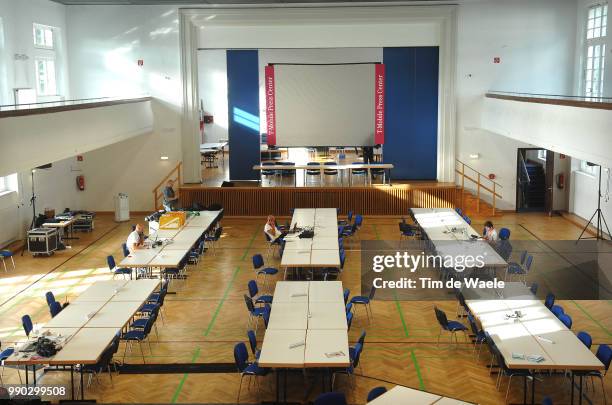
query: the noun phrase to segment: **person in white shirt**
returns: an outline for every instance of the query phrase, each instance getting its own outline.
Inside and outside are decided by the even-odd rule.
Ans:
[[[268,236],[272,242],[278,240],[276,239],[281,239],[287,234],[282,232],[277,228],[275,218],[272,214],[267,217],[266,225],[265,223],[264,231]]]
[[[483,238],[488,241],[491,242],[496,242],[498,239],[498,234],[492,222],[490,221],[486,221],[484,225],[484,231]]]
[[[144,241],[144,237],[143,228],[142,224],[137,224],[134,229],[129,235],[126,242],[126,246],[132,254],[136,250],[145,248]]]

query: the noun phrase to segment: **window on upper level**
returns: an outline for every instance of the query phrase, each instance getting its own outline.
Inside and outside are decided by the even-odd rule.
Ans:
[[[584,93],[586,97],[601,97],[603,94],[604,72],[606,49],[607,25],[608,7],[608,3],[599,3],[590,6],[587,11],[586,37],[585,46],[584,73]]]
[[[55,33],[57,29],[54,27],[33,23],[34,47],[49,49],[55,49]]]
[[[38,96],[48,96],[57,95],[57,84],[56,77],[55,60],[51,58],[39,58],[35,58],[36,87]]]
[[[541,149],[537,151],[537,155],[538,159],[545,161],[546,161],[547,151],[548,150],[542,149]]]
[[[17,177],[17,173],[6,176],[0,176],[0,194],[1,194],[12,191],[16,191]]]

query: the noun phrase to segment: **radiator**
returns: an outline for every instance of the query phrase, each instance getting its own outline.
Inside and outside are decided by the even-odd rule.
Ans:
[[[19,222],[19,211],[16,205],[10,205],[12,206],[1,208],[0,211],[0,247],[5,246],[14,241],[18,239],[20,235]]]

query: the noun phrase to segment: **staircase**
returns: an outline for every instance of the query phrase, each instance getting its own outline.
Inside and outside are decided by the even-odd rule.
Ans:
[[[462,191],[461,187],[457,187],[457,199],[456,206],[461,207],[463,202],[462,211],[471,218],[476,218],[480,217],[488,219],[497,216],[501,216],[500,210],[496,209],[494,210],[492,205],[481,199],[480,200],[473,193],[466,189]],[[479,205],[479,211],[477,210]]]
[[[544,208],[545,204],[545,173],[544,169],[541,165],[527,162],[525,165],[529,178],[529,182],[522,185],[523,189],[523,209],[528,210],[540,210]]]
[[[461,161],[456,160],[455,167],[455,172],[460,175],[457,195],[459,200],[454,204],[458,207],[460,207],[465,214],[471,217],[481,216],[482,217],[493,217],[498,213],[496,209],[496,200],[503,197],[497,192],[502,186],[492,179]],[[486,203],[482,198],[483,194],[491,195],[492,204]],[[466,187],[466,182],[471,183],[476,190],[475,194]]]

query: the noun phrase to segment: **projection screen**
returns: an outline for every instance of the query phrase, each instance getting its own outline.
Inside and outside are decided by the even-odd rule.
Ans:
[[[306,65],[302,64],[277,64],[266,67],[266,101],[268,144],[287,147],[332,146],[366,146],[381,143],[384,132],[384,70],[381,64],[368,63],[361,64]]]

